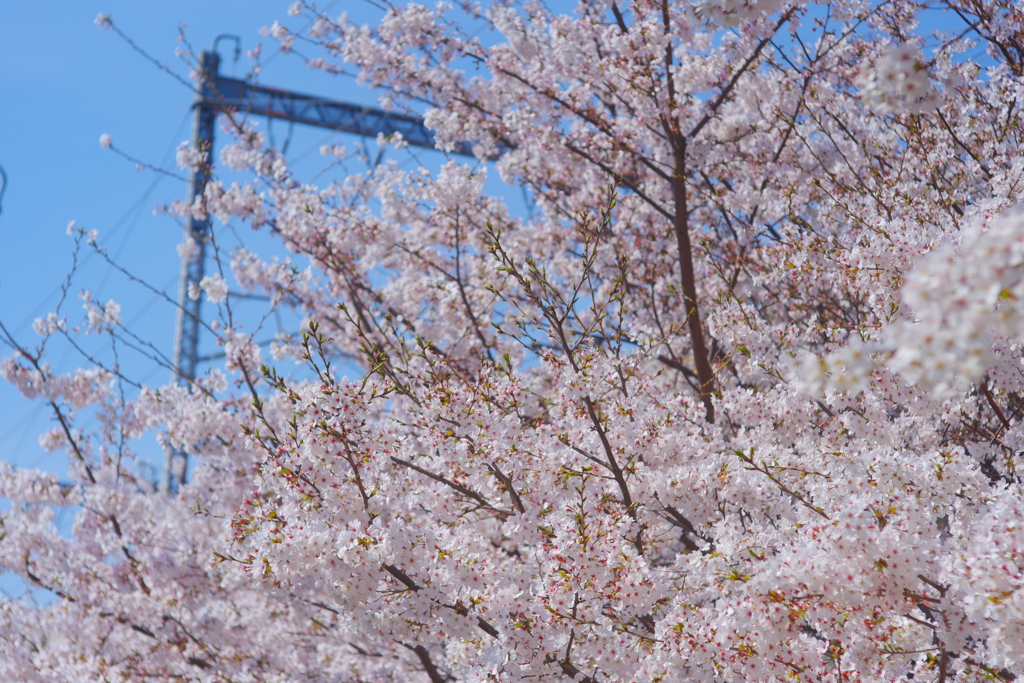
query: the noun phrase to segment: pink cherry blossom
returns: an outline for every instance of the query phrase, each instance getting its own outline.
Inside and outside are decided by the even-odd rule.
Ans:
[[[145,346],[120,321],[132,316],[84,291],[82,312],[64,304],[35,323],[34,347],[11,337],[0,374],[28,400],[43,401],[55,419],[40,444],[68,455],[68,477],[0,465],[0,564],[46,600],[14,596],[0,600],[0,679],[16,681],[688,681],[1008,681],[1024,675],[1024,498],[1020,454],[1024,449],[1024,188],[1020,4],[829,3],[582,1],[573,7],[547,3],[388,5],[374,26],[361,26],[303,1],[281,11],[310,20],[301,35],[277,22],[266,33],[328,74],[354,73],[390,107],[421,110],[443,152],[470,143],[477,157],[405,163],[404,140],[382,138],[380,163],[357,164],[369,147],[328,143],[323,152],[340,176],[308,178],[240,112],[232,115],[217,163],[182,147],[182,165],[214,174],[201,197],[176,213],[211,219],[206,276],[190,294],[209,298],[201,332],[224,353],[190,382],[143,383],[97,361],[74,373],[53,370],[48,341],[96,333],[118,351]],[[138,440],[168,448],[183,484],[173,493],[158,492]],[[281,241],[278,255],[224,247],[241,223]],[[270,307],[254,326],[236,313],[227,279]],[[302,324],[276,333],[260,325],[284,310]],[[97,236],[70,225],[76,248],[102,250]],[[71,534],[58,532],[57,518],[74,518]]]

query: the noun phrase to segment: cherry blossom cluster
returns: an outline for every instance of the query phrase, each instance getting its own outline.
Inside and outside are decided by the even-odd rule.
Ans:
[[[16,352],[0,364],[3,378],[54,413],[41,444],[68,456],[68,477],[1,465],[0,565],[48,600],[0,600],[0,680],[35,681],[583,681],[587,683],[769,681],[1011,681],[1024,675],[1024,365],[1024,216],[1021,211],[1024,62],[1012,27],[1024,25],[1020,3],[942,5],[952,29],[934,36],[917,27],[921,3],[681,3],[584,1],[564,11],[546,2],[388,6],[376,24],[363,27],[299,1],[286,10],[299,35],[278,22],[266,32],[288,49],[302,41],[311,66],[380,88],[389,107],[422,107],[442,151],[470,142],[478,157],[404,163],[402,140],[383,140],[380,162],[365,165],[365,146],[325,145],[330,170],[309,181],[239,112],[224,129],[235,138],[216,155],[182,149],[183,162],[208,164],[212,180],[184,213],[211,219],[212,267],[191,294],[211,301],[203,327],[225,352],[188,385],[145,386],[100,363],[66,374],[48,366],[48,340],[99,331],[119,352],[146,346],[122,327],[118,307],[86,295],[84,312],[59,309],[37,320],[38,346],[5,336]],[[230,305],[241,291],[294,311],[302,327],[277,334],[267,354]],[[136,444],[151,439],[190,458],[186,481],[172,493],[157,491]],[[279,239],[288,255],[222,249],[222,225],[245,224]],[[77,248],[103,250],[97,234],[70,227]],[[57,512],[75,517],[71,535],[57,533]],[[516,210],[520,187],[530,195],[529,211]]]
[[[194,300],[198,299],[201,292],[205,292],[208,300],[212,303],[216,304],[221,302],[227,297],[228,291],[228,285],[222,276],[218,274],[204,276],[200,282],[189,291],[189,296]]]
[[[963,389],[980,381],[1002,359],[993,351],[994,337],[1018,339],[1024,334],[1024,212],[1016,208],[1000,216],[990,218],[990,210],[959,233],[959,243],[947,242],[928,254],[908,277],[902,291],[904,304],[909,307],[908,318],[890,329],[891,343],[895,350],[889,364],[913,383],[940,390],[950,386]]]
[[[726,28],[731,28],[760,19],[766,15],[771,15],[782,9],[785,4],[782,0],[706,0],[698,6],[698,12],[716,25]]]
[[[941,96],[930,79],[920,47],[911,42],[889,48],[875,59],[873,63],[865,63],[858,74],[857,81],[861,97],[869,108],[882,115],[905,112],[912,113],[934,112],[941,104]]]
[[[826,386],[839,391],[861,391],[871,380],[873,373],[884,367],[901,375],[910,384],[944,398],[980,383],[991,370],[1010,368],[1011,375],[1020,364],[1011,348],[1024,332],[1024,220],[1024,212],[1015,207],[993,217],[995,207],[988,208],[953,237],[927,254],[907,276],[901,292],[901,315],[868,342],[857,338],[821,359],[813,356],[805,358],[798,381],[812,394]]]

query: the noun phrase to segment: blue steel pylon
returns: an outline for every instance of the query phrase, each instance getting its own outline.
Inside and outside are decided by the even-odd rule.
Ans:
[[[220,56],[213,50],[201,52],[199,60],[199,74],[193,107],[192,149],[205,152],[207,163],[190,171],[187,198],[189,207],[203,194],[212,163],[216,114],[231,111],[270,117],[365,136],[401,134],[407,144],[435,150],[435,137],[420,118],[386,112],[379,109],[334,101],[275,88],[255,85],[219,75]],[[178,294],[178,302],[172,358],[172,381],[187,387],[194,381],[199,360],[198,347],[201,324],[201,298],[193,300],[187,295],[191,287],[197,287],[204,275],[206,241],[210,226],[209,218],[197,219],[190,214],[186,217],[183,241],[194,243],[198,250],[183,249]],[[167,444],[160,485],[162,491],[175,492],[184,481],[187,468],[187,454]],[[474,156],[470,143],[462,143],[453,150],[457,155]]]

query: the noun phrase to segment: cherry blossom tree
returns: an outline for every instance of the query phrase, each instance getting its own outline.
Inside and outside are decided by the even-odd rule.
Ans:
[[[38,321],[39,347],[18,342],[2,371],[27,397],[48,402],[57,421],[43,443],[68,452],[72,482],[7,466],[0,469],[0,493],[13,502],[0,527],[2,565],[55,597],[45,606],[0,602],[0,673],[9,681],[524,681],[1013,680],[1024,673],[1024,504],[1018,460],[1024,445],[1024,212],[1016,207],[1024,182],[1020,104],[1024,99],[1024,6],[1011,0],[786,3],[770,0],[582,2],[574,6],[542,2],[388,6],[378,26],[357,26],[299,2],[288,13],[313,19],[303,34],[277,23],[268,31],[288,49],[319,50],[310,65],[336,74],[353,69],[392,106],[421,108],[442,150],[472,140],[479,162],[452,160],[433,170],[383,163],[320,187],[304,182],[241,114],[224,119],[235,138],[215,166],[249,173],[247,183],[212,182],[190,211],[272,232],[295,257],[276,261],[240,248],[193,294],[209,298],[227,360],[190,386],[132,387],[109,366],[56,375],[44,360],[47,339],[76,335],[62,311]],[[304,327],[263,352],[234,313],[228,282],[301,312]],[[175,496],[157,493],[136,462],[131,440],[150,433],[193,456],[196,471]],[[86,297],[84,330],[125,338],[117,305]],[[529,217],[484,188],[494,174],[533,198]],[[56,533],[54,509],[77,507],[72,538]],[[97,430],[83,430],[76,415],[87,407],[97,415]],[[78,249],[95,244],[95,235],[72,228]]]

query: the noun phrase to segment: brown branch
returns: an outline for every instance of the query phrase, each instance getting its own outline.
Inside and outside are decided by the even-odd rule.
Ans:
[[[1006,681],[1013,681],[1017,680],[1017,677],[1006,669],[997,670],[969,657],[964,659],[965,663],[971,666],[977,667],[997,678]]]
[[[944,597],[949,586],[944,586],[932,580],[919,573],[918,578],[924,583],[935,589],[940,595],[940,596]]]
[[[612,4],[612,10],[615,17],[618,25],[622,33],[628,33],[628,29],[623,16],[615,1]]]
[[[596,411],[593,401],[588,396],[583,399],[591,421],[595,428],[601,442],[607,458],[607,463],[602,463],[610,469],[622,496],[622,503],[631,519],[637,522],[638,518],[631,494],[623,472],[614,456],[614,452],[603,425]],[[644,549],[642,535],[644,528],[642,524],[634,540],[634,545],[639,555],[644,555]]]
[[[683,530],[681,537],[682,542],[689,552],[695,551],[699,550],[699,546],[688,537],[692,536],[697,538],[701,538],[696,532],[689,520],[673,506],[669,505],[664,505],[664,509],[669,515],[669,521],[675,526]]]
[[[982,382],[981,387],[982,391],[985,396],[987,401],[994,411],[1005,429],[1011,429],[1011,424],[996,402],[987,385],[987,382]]]
[[[417,591],[421,589],[421,587],[401,569],[391,564],[383,564],[382,568],[390,574],[401,583],[411,590]]]
[[[821,508],[813,504],[801,494],[791,489],[784,484],[765,467],[759,466],[754,460],[752,455],[748,455],[737,449],[734,453],[744,462],[747,463],[749,469],[763,474],[782,491],[790,496],[804,506],[819,515],[825,519],[831,520],[831,517]],[[923,581],[925,579],[919,576]]]
[[[597,681],[594,677],[584,675],[580,678],[576,678],[583,673],[574,665],[570,661],[560,660],[558,663],[564,675],[576,681],[579,681],[583,683],[597,683]]]
[[[456,483],[441,475],[436,474],[419,467],[414,464],[391,455],[392,462],[413,470],[431,479],[447,486],[478,503],[503,518],[507,517],[511,515],[511,511],[499,509],[495,507],[480,494],[466,487]]]
[[[34,584],[70,602],[76,602],[75,598],[64,592],[45,583],[29,569],[28,557],[26,555],[25,562],[25,574]]]
[[[506,476],[495,464],[487,464],[488,468],[499,480],[508,492],[517,510],[521,513],[525,513],[525,508],[518,493],[514,487],[510,476]]]
[[[411,650],[416,654],[429,678],[432,683],[443,683],[446,679],[442,677],[433,663],[429,653],[423,645],[419,645],[412,647],[402,644]]]
[[[419,591],[422,587],[420,586],[400,568],[390,564],[382,564],[381,568],[385,570],[397,580],[409,589],[413,591]],[[495,627],[482,617],[478,617],[477,626],[486,633],[495,638],[499,638],[499,633]],[[461,616],[468,616],[469,612],[464,606],[459,604],[455,605],[442,605],[451,609]]]
[[[965,143],[960,140],[948,122],[942,114],[941,111],[937,111],[936,113],[940,122],[955,143],[965,151],[978,165],[981,171],[983,172],[987,179],[991,180],[992,174],[978,156]]]
[[[686,139],[670,126],[665,126],[672,142],[675,170],[672,186],[675,205],[673,225],[677,243],[681,282],[686,316],[685,321],[688,327],[698,379],[698,394],[705,407],[707,422],[714,423],[714,408],[712,396],[715,390],[715,379],[710,363],[698,303],[698,296],[695,277],[692,248],[689,231],[689,211],[687,203],[686,172]]]
[[[192,656],[185,661],[190,664],[198,667],[204,670],[212,669],[212,664],[211,664],[205,660],[200,659],[196,657]]]
[[[324,424],[322,428],[325,434],[341,442],[345,449],[345,460],[349,464],[352,471],[354,480],[356,484],[363,503],[364,510],[370,512],[369,495],[363,483],[355,455],[352,450],[352,445],[350,440],[346,436],[336,429]],[[371,518],[374,516],[371,511]]]
[[[702,118],[690,131],[685,137],[691,139],[695,136],[707,125],[717,112],[718,108],[724,103],[739,80],[747,71],[760,54],[764,47],[769,44],[775,34],[796,12],[796,8],[792,8],[781,17],[769,36],[761,40],[747,59],[733,75],[730,81],[711,105],[709,109]]]
[[[674,219],[673,215],[666,210],[656,201],[640,189],[638,184],[616,172],[604,162],[598,160],[569,141],[565,141],[565,147],[582,158],[598,167],[604,172],[617,180],[621,185],[635,194],[643,200],[656,211],[660,213],[667,218]]]

